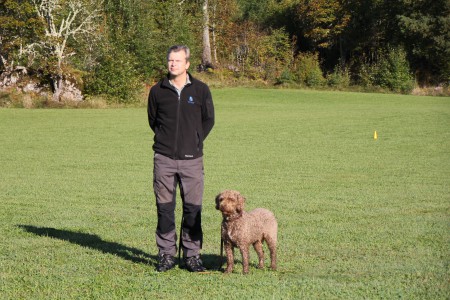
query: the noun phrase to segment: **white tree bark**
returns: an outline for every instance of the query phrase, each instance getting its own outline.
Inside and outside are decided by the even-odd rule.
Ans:
[[[49,55],[56,58],[56,70],[52,77],[54,91],[53,100],[59,101],[64,82],[64,78],[63,65],[67,57],[76,54],[67,52],[67,43],[70,38],[75,39],[80,36],[93,34],[97,29],[96,19],[100,16],[101,10],[100,5],[103,0],[89,0],[85,1],[75,0],[71,0],[64,2],[66,14],[62,16],[63,10],[61,4],[62,0],[33,0],[34,5],[39,17],[43,18],[46,22],[45,32],[46,40],[36,45],[30,45],[30,49],[37,47],[42,47],[47,51]]]
[[[214,64],[218,64],[217,52],[216,33],[216,24],[215,22],[216,18],[217,4],[218,6],[217,1],[213,1],[212,10],[212,14],[213,22],[211,26],[212,44],[212,51],[214,60]]]
[[[203,5],[203,46],[202,61],[202,65],[205,69],[209,67],[212,67],[211,48],[209,34],[210,29],[209,22],[208,1],[209,0],[204,0]]]

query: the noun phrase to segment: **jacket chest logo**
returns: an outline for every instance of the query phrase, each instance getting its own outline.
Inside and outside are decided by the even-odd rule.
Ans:
[[[195,104],[194,100],[192,96],[189,96],[187,103],[190,104]]]

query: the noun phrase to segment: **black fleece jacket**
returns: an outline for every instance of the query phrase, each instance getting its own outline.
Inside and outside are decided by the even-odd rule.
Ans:
[[[194,78],[189,74],[190,83],[185,86],[181,92],[180,97],[176,90],[170,83],[168,77],[164,78],[151,88],[148,100],[148,118],[150,127],[155,132],[154,139],[153,150],[158,153],[173,159],[184,160],[197,158],[203,156],[203,142],[213,127],[214,123],[214,108],[211,93],[206,84]]]

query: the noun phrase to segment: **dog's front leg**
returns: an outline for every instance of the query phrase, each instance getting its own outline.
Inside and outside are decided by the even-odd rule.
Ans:
[[[225,272],[226,273],[231,273],[233,269],[234,265],[234,253],[232,244],[229,242],[225,242],[224,245],[225,250],[227,259],[227,266]]]

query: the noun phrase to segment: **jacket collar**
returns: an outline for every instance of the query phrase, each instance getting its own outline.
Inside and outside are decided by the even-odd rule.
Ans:
[[[176,89],[175,88],[171,83],[169,78],[169,74],[168,74],[163,78],[162,85],[162,86]],[[187,81],[185,85],[185,87],[191,85],[194,80],[195,82],[195,80],[192,75],[188,72],[187,73]]]

